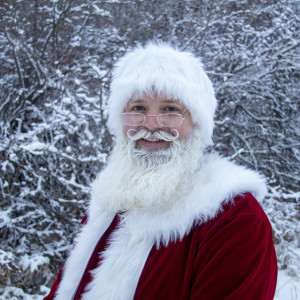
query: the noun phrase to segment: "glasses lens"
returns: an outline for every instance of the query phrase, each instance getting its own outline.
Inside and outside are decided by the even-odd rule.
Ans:
[[[133,126],[142,125],[144,122],[144,115],[140,113],[123,113],[122,116],[122,120],[123,124],[128,125],[135,125]]]
[[[166,126],[171,127],[175,126],[180,126],[182,122],[182,118],[181,114],[161,114],[159,115],[158,116],[158,123],[162,126]]]

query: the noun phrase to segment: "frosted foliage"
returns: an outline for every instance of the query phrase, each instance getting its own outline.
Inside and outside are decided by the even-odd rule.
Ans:
[[[107,131],[107,103],[112,66],[128,48],[151,39],[167,40],[202,57],[208,74],[214,84],[219,102],[214,138],[216,150],[240,163],[264,173],[268,177],[269,193],[263,204],[273,226],[279,266],[288,277],[296,280],[300,277],[299,204],[299,131],[300,125],[299,112],[299,3],[290,0],[250,1],[168,0],[164,1],[68,0],[47,1],[43,0],[4,0],[1,6],[0,53],[1,64],[0,75],[1,92],[0,97],[0,229],[1,240],[0,263],[0,299],[40,299],[49,290],[84,214],[84,203],[89,197],[89,185],[103,165],[112,148],[113,138]]]

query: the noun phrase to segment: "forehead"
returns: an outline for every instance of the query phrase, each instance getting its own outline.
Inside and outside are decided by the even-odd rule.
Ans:
[[[178,106],[182,108],[185,108],[185,106],[178,100],[168,96],[164,95],[160,95],[156,93],[155,94],[147,95],[148,94],[137,95],[133,96],[128,102],[128,105],[133,104],[146,104],[151,105],[151,104],[155,105],[164,104],[174,105]]]

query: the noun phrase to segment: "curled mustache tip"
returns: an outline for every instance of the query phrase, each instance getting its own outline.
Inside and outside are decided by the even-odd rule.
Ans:
[[[174,135],[174,139],[177,139],[179,136],[179,131],[175,129],[173,129],[172,128],[171,133],[174,133],[173,137]]]
[[[138,131],[134,129],[130,129],[127,131],[127,136],[129,137],[131,137]]]

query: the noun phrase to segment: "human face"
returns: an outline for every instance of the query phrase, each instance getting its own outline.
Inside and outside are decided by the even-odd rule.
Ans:
[[[154,94],[153,96],[142,95],[144,96],[129,101],[126,108],[125,108],[124,112],[137,112],[145,114],[147,116],[143,125],[136,126],[128,125],[123,125],[124,134],[127,138],[127,132],[131,129],[135,130],[139,130],[143,128],[153,132],[160,130],[163,130],[169,132],[173,129],[176,129],[178,131],[179,135],[178,139],[185,139],[189,134],[193,126],[191,115],[189,111],[187,111],[185,107],[177,101],[161,95]],[[158,124],[156,116],[159,114],[164,114],[166,113],[172,113],[181,114],[184,118],[181,125],[171,128],[166,126],[162,126]],[[169,148],[170,142],[162,140],[156,141],[150,141],[143,139],[139,139],[136,143],[136,147],[141,149],[152,150],[157,150]]]

